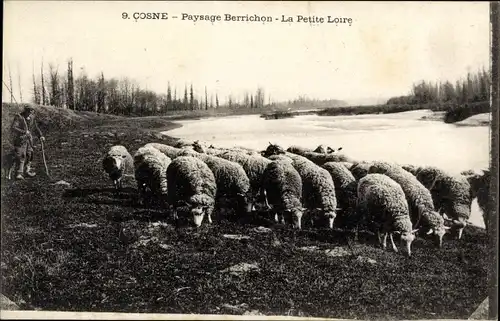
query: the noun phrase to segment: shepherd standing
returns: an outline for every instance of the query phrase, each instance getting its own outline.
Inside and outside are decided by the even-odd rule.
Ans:
[[[31,165],[33,158],[33,139],[32,134],[33,130],[42,142],[45,140],[35,120],[35,110],[27,105],[20,114],[15,115],[11,128],[11,137],[14,148],[12,154],[13,163],[8,167],[9,171],[9,179],[12,165],[16,165],[17,174],[15,179],[24,179],[23,173],[30,177],[34,177],[36,175],[32,170]]]

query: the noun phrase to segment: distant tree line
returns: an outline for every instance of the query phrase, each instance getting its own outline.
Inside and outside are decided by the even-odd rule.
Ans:
[[[102,72],[94,79],[90,78],[82,67],[76,79],[73,67],[73,60],[69,58],[63,72],[52,63],[48,63],[48,70],[44,69],[43,59],[38,73],[33,70],[32,80],[33,90],[32,100],[35,104],[48,105],[75,110],[133,116],[142,116],[174,114],[179,111],[194,111],[216,109],[258,110],[264,108],[317,107],[319,108],[337,106],[344,102],[336,100],[313,100],[300,95],[297,99],[286,102],[273,102],[262,87],[258,87],[254,93],[247,92],[241,97],[237,98],[232,95],[222,98],[223,102],[217,93],[211,93],[205,85],[202,94],[194,92],[193,84],[187,85],[180,89],[171,86],[170,82],[166,82],[166,93],[158,93],[142,88],[135,80],[128,78],[106,78]]]
[[[410,95],[390,98],[387,102],[388,105],[395,104],[406,104],[410,105],[436,103],[450,103],[459,104],[474,103],[488,101],[490,96],[490,84],[491,74],[483,69],[473,73],[468,72],[465,78],[458,80],[453,85],[450,81],[438,82],[430,82],[422,81],[413,85],[412,90]]]

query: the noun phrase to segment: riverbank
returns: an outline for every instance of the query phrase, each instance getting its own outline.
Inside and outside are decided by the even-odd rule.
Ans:
[[[481,114],[478,114],[465,119],[465,120],[454,123],[455,125],[460,126],[490,126],[491,124],[491,113],[485,113]]]
[[[136,185],[131,173],[123,179],[124,191],[116,196],[111,182],[102,170],[100,159],[110,145],[123,144],[133,153],[147,142],[173,143],[175,138],[158,134],[159,130],[174,128],[179,125],[161,118],[127,118],[36,107],[46,134],[45,150],[51,179],[45,176],[39,145],[35,147],[34,167],[38,175],[25,181],[2,181],[2,248],[1,269],[2,293],[24,310],[152,313],[253,314],[370,319],[391,318],[400,319],[467,318],[487,295],[487,235],[483,229],[467,226],[461,241],[446,236],[443,249],[436,249],[430,240],[421,237],[413,243],[411,260],[400,254],[378,248],[375,235],[361,232],[359,242],[347,245],[345,234],[338,230],[333,232],[320,229],[296,231],[264,219],[239,222],[216,220],[213,225],[199,229],[176,228],[167,211],[157,208],[145,208],[138,204]],[[17,106],[3,105],[2,131],[6,131],[7,118],[19,110]],[[2,135],[2,145],[7,145],[4,140],[9,136]],[[199,139],[205,138],[200,131]]]
[[[373,115],[378,114],[389,114],[414,111],[423,110],[430,110],[434,112],[443,112],[442,120],[447,123],[455,123],[477,114],[487,113],[491,110],[489,101],[482,101],[463,104],[449,103],[451,102],[443,103],[415,104],[389,104],[365,106],[353,106],[330,108],[324,109],[318,112],[318,115],[323,116],[357,115],[362,115],[369,114]]]

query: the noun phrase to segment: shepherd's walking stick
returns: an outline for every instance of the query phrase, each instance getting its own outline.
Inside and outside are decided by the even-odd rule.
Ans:
[[[45,168],[46,173],[50,180],[50,177],[47,164],[44,150],[44,144],[42,140],[40,140],[41,144],[42,155],[43,161]]]

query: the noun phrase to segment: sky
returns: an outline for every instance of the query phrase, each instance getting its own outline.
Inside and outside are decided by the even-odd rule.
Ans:
[[[229,94],[240,98],[245,91],[254,92],[259,85],[273,101],[293,99],[300,95],[321,99],[337,99],[352,101],[367,98],[385,98],[408,94],[413,83],[422,80],[456,80],[479,68],[489,68],[489,2],[321,2],[307,1],[253,2],[206,1],[201,2],[119,1],[8,1],[4,2],[3,49],[3,101],[9,99],[5,84],[9,85],[8,68],[12,75],[15,98],[19,100],[19,87],[25,101],[31,98],[33,65],[38,75],[43,57],[46,71],[50,62],[65,74],[68,59],[73,58],[75,77],[83,70],[92,78],[103,72],[105,77],[132,77],[141,87],[165,94],[169,82],[180,91],[192,83],[196,93],[202,96],[205,85],[210,93],[217,92],[222,102]],[[220,15],[223,21],[226,14],[272,16],[273,22],[202,21],[182,20],[182,13],[193,15]],[[167,12],[168,20],[133,19],[134,12]],[[324,23],[297,22],[297,15],[323,17]],[[327,16],[353,19],[351,23],[326,23]],[[292,17],[294,22],[281,22],[282,15]],[[122,20],[123,11],[132,18]]]

